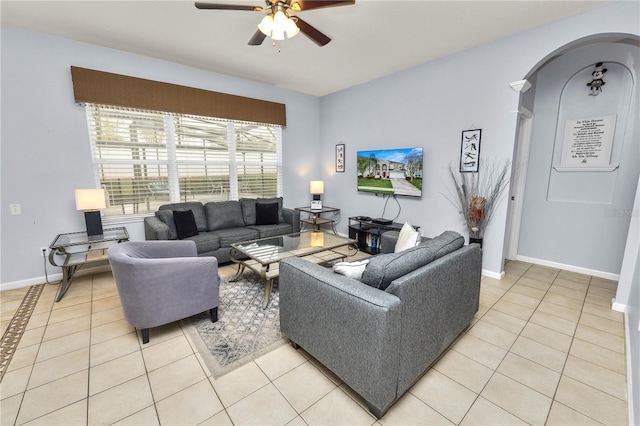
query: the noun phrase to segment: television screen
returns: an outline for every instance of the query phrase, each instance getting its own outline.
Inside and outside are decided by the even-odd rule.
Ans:
[[[380,194],[399,195],[415,197],[421,197],[422,193],[423,153],[423,148],[403,148],[397,149],[357,151],[357,168],[358,180],[357,187],[358,191]]]

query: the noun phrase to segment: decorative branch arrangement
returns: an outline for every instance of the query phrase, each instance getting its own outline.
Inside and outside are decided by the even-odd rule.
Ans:
[[[470,239],[482,239],[487,226],[491,219],[495,209],[509,183],[510,162],[507,160],[494,164],[484,161],[477,173],[460,172],[450,163],[448,169],[449,175],[455,188],[455,195],[448,196],[443,194],[459,211],[463,216],[469,232]]]

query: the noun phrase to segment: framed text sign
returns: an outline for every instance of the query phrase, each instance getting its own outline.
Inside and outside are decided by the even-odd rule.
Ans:
[[[336,146],[336,150],[335,154],[336,158],[336,172],[344,172],[345,170],[345,162],[344,164],[345,156],[345,144],[337,144]]]
[[[467,130],[462,132],[460,167],[460,172],[478,172],[479,166],[480,145],[481,139],[481,129],[476,129],[472,130]]]
[[[560,165],[554,168],[559,171],[598,170],[602,171],[615,169],[610,164],[616,119],[616,115],[603,116],[566,120]]]

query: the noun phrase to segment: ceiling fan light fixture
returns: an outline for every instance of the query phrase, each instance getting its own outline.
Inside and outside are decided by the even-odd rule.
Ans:
[[[272,32],[271,37],[272,40],[279,41],[285,40],[285,33],[283,28],[282,27],[278,27],[276,26]]]
[[[277,10],[279,11],[276,11],[273,17],[273,22],[276,27],[280,26],[284,26],[288,18],[282,10]]]
[[[300,32],[300,30],[293,19],[289,17],[285,23],[285,30],[288,38],[292,38]]]
[[[300,30],[293,19],[291,19],[283,10],[278,10],[267,15],[265,15],[258,26],[258,29],[267,36],[276,41],[281,41],[295,36]]]
[[[265,17],[263,18],[258,26],[258,28],[261,32],[267,36],[271,36],[272,32],[274,28],[274,21],[273,17],[270,13],[269,15],[265,15]]]

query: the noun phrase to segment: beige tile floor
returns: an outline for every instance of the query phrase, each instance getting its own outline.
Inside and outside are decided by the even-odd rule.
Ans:
[[[352,390],[304,352],[286,345],[220,378],[213,380],[180,322],[152,330],[150,343],[143,346],[134,330],[124,319],[111,273],[105,272],[78,277],[63,300],[54,304],[55,286],[46,285],[0,387],[1,424],[35,424],[46,425],[79,424],[209,425],[230,424],[338,424],[342,425],[439,424],[627,424],[625,348],[623,317],[609,308],[616,286],[615,282],[520,262],[508,262],[504,280],[482,278],[481,307],[470,328],[420,381],[379,421],[372,417]],[[2,292],[2,332],[22,299],[25,289]],[[234,271],[231,265],[220,268],[223,275]]]

